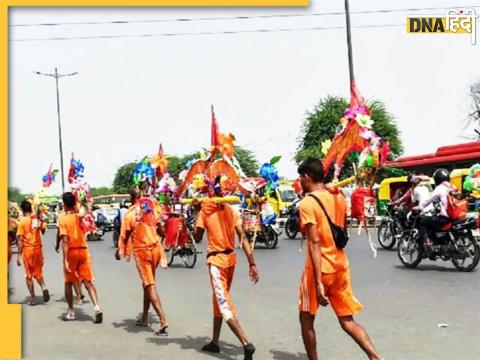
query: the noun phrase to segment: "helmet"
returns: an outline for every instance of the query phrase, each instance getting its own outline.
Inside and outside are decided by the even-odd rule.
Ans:
[[[407,179],[407,183],[410,187],[412,184],[412,180],[413,180],[415,176],[412,174],[408,174]]]
[[[439,168],[441,169],[437,169],[433,174],[433,178],[436,186],[437,186],[446,181],[449,181],[450,179],[450,175],[449,171],[443,168]]]

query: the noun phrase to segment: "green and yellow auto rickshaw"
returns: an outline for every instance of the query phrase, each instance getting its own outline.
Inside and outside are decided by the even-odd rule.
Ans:
[[[377,208],[380,215],[384,214],[387,206],[390,202],[395,200],[401,197],[408,189],[407,176],[397,177],[387,178],[382,181],[378,189],[378,196]],[[428,186],[431,192],[434,186],[434,182],[432,178],[425,176],[420,176],[422,179],[421,184]]]

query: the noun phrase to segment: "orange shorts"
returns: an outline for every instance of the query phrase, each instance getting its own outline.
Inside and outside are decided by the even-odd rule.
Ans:
[[[230,289],[232,284],[235,266],[231,266],[227,268],[221,268],[211,264],[209,264],[210,279],[213,292],[213,312],[215,317],[222,317],[226,321],[237,316],[235,308],[231,300],[230,293]]]
[[[43,268],[44,260],[42,248],[41,246],[32,247],[28,246],[24,246],[22,254],[25,273],[25,277],[30,280],[34,278],[38,280],[43,277]]]
[[[70,272],[64,274],[65,282],[89,281],[90,282],[94,280],[91,257],[89,252],[86,248],[84,249],[69,249],[67,255],[67,259],[69,266]]]
[[[142,281],[144,287],[155,284],[155,274],[158,267],[160,263],[162,256],[162,249],[158,246],[152,246],[154,247],[142,248],[138,248],[134,250],[134,254],[137,268],[139,275]]]
[[[347,269],[333,274],[322,273],[322,281],[326,295],[334,311],[338,317],[351,316],[359,313],[363,308],[362,304],[355,297],[351,286],[350,271]],[[308,312],[312,315],[316,314],[319,305],[317,299],[317,294],[315,280],[315,276],[313,268],[305,268],[300,285],[299,308],[300,312]]]

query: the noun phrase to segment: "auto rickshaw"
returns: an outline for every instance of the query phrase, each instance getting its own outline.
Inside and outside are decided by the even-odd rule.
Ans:
[[[269,203],[272,207],[275,213],[278,218],[285,217],[288,215],[288,209],[291,204],[296,198],[296,194],[291,182],[284,181],[280,183],[280,184],[274,191],[270,193],[267,199]]]
[[[384,179],[380,184],[378,191],[378,199],[377,206],[379,215],[384,215],[387,205],[392,201],[396,200],[408,190],[407,176],[402,176],[400,177],[396,177]],[[432,178],[424,176],[420,176],[422,179],[421,184],[428,186],[431,192],[434,186],[434,182]]]

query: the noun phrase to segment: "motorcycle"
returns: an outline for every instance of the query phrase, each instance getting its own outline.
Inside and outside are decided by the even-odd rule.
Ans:
[[[264,219],[262,215],[258,214],[254,211],[245,209],[244,212],[244,218],[243,222],[246,236],[250,243],[255,247],[256,243],[260,243],[264,244],[267,249],[275,249],[278,244],[278,238],[280,234],[280,230],[276,224],[276,219],[273,217],[267,217]]]
[[[392,249],[402,236],[405,227],[405,223],[407,211],[404,207],[400,206],[395,206],[391,204],[386,207],[386,216],[384,216],[378,229],[377,235],[379,244],[385,249]]]
[[[285,223],[285,232],[288,238],[291,239],[295,239],[297,235],[300,230],[299,213],[298,207],[294,205],[290,205],[288,209],[288,217]]]
[[[469,217],[465,219],[453,221],[441,231],[432,231],[430,237],[433,243],[434,251],[429,257],[433,261],[440,259],[444,261],[452,261],[453,265],[460,271],[467,272],[471,271],[478,265],[480,258],[480,246],[473,235],[473,231],[477,228],[477,219]],[[403,265],[409,268],[415,268],[427,256],[424,242],[420,235],[417,225],[421,214],[412,212],[407,219],[407,227],[403,232],[398,245],[398,256]]]

